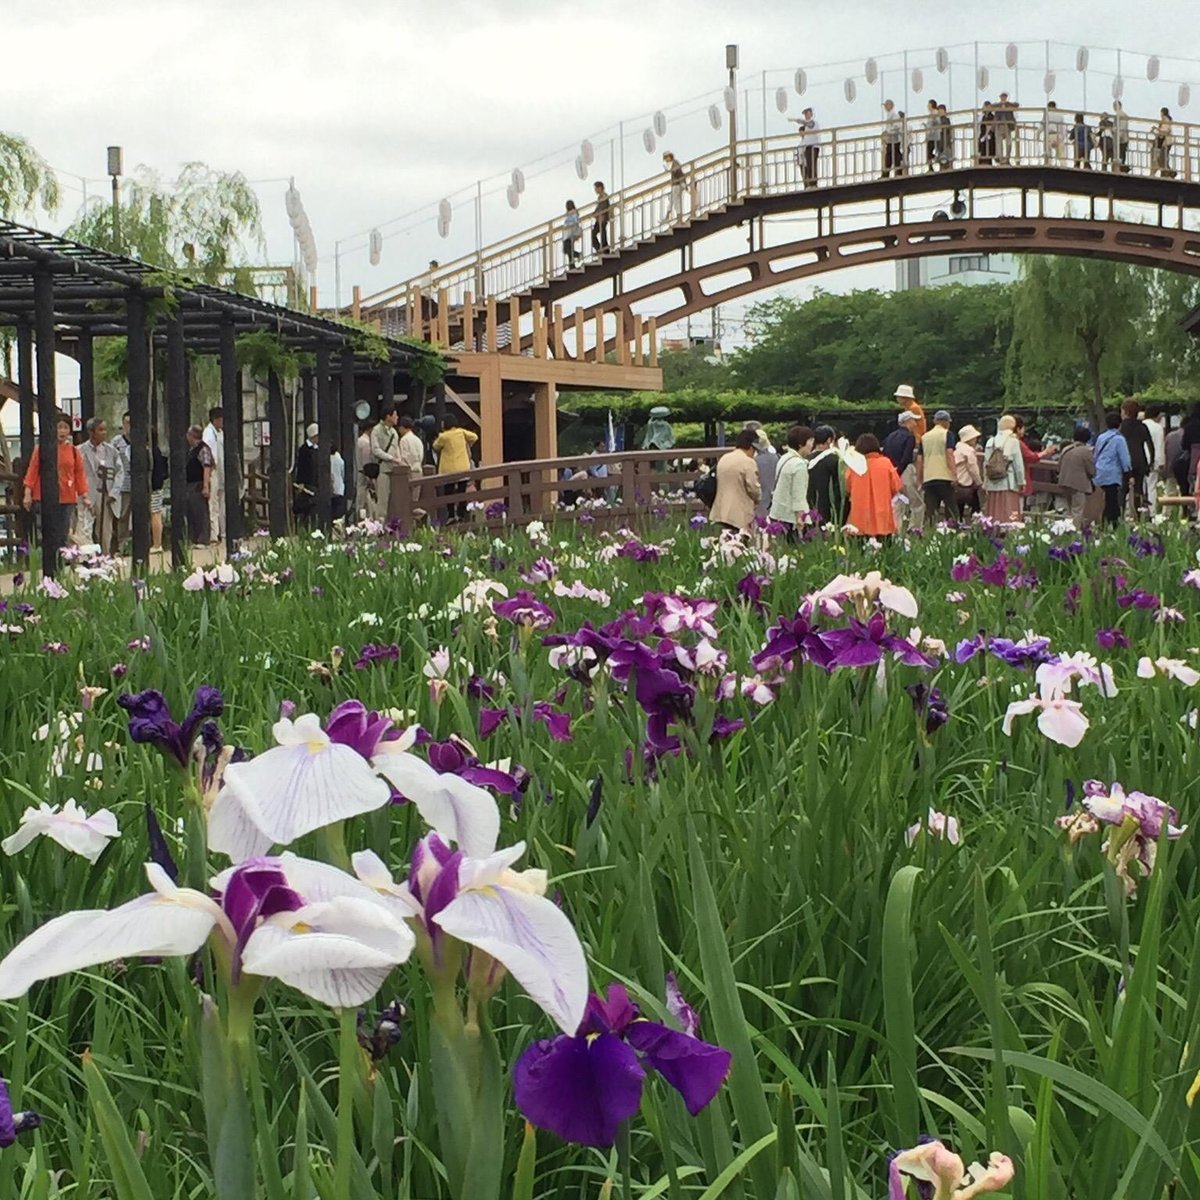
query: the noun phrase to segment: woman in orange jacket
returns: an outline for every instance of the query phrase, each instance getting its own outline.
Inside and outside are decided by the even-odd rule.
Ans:
[[[60,508],[61,529],[64,537],[70,536],[78,502],[89,505],[87,480],[82,456],[71,440],[71,422],[66,416],[60,416],[57,422],[58,497]],[[35,503],[42,501],[40,444],[35,446],[23,480],[24,489],[23,506],[29,512]]]
[[[850,507],[845,532],[866,536],[882,537],[894,534],[897,529],[892,499],[902,490],[901,480],[891,461],[880,452],[880,443],[873,434],[863,434],[856,440],[855,449],[866,458],[866,470],[861,475],[853,470],[847,470],[846,481]]]

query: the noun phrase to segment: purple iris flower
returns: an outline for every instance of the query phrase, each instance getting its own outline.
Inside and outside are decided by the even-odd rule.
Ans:
[[[369,762],[381,743],[398,739],[401,734],[390,718],[368,708],[359,700],[348,700],[337,705],[331,712],[323,728],[331,741],[348,746]]]
[[[1101,628],[1097,630],[1095,636],[1097,644],[1103,649],[1128,648],[1130,644],[1125,634],[1118,628]]]
[[[231,974],[234,984],[240,979],[242,951],[260,920],[282,912],[298,911],[306,902],[289,884],[277,860],[269,858],[251,858],[239,865],[229,878],[220,902],[234,929],[236,940]]]
[[[980,563],[977,557],[972,554],[964,560],[956,561],[952,564],[950,573],[952,581],[959,582],[965,582],[970,580],[978,574],[980,569]]]
[[[533,1043],[523,1054],[514,1068],[514,1097],[518,1108],[533,1125],[550,1131],[567,1141],[602,1148],[613,1146],[620,1123],[630,1118],[640,1107],[646,1066],[656,1071],[681,1094],[690,1113],[696,1116],[715,1096],[730,1071],[730,1052],[683,1032],[642,1018],[621,984],[609,986],[606,997],[592,994],[579,1032]]]
[[[822,639],[833,653],[832,667],[865,667],[877,665],[882,659],[885,652],[893,652],[904,664],[932,668],[936,666],[936,661],[923,653],[905,639],[888,632],[884,615],[878,611],[866,622],[851,617],[848,626],[822,633]]]
[[[1082,593],[1082,589],[1078,583],[1074,583],[1067,588],[1064,594],[1064,607],[1068,613],[1073,614],[1077,610]]]
[[[191,749],[202,724],[208,719],[221,716],[224,704],[222,693],[212,685],[202,685],[195,690],[191,709],[183,722],[176,724],[162,692],[151,689],[134,694],[121,694],[117,703],[129,713],[129,730],[131,739],[137,743],[156,745],[167,757],[186,767],[190,757]]]
[[[352,667],[357,670],[363,670],[378,662],[397,661],[400,655],[400,647],[396,644],[377,644],[367,643],[360,649],[359,654]]]
[[[529,584],[545,583],[555,578],[559,573],[556,565],[544,556],[538,558],[527,571],[520,572],[520,579]]]
[[[546,701],[539,701],[532,707],[532,717],[545,725],[552,739],[556,741],[567,742],[572,740],[570,714],[556,710],[552,704]],[[511,708],[481,708],[480,713],[480,737],[488,737],[507,718],[519,715],[519,710]]]
[[[793,618],[781,617],[767,632],[766,642],[762,650],[753,656],[752,662],[756,671],[772,670],[781,667],[792,667],[804,661],[808,661],[828,670],[833,664],[834,653],[831,647],[818,632],[808,616],[798,612]]]
[[[505,795],[516,796],[527,790],[532,777],[523,766],[518,765],[507,771],[485,766],[473,752],[469,744],[453,734],[447,741],[430,741],[426,748],[429,764],[440,774],[455,774],[476,786],[490,788]]]
[[[993,638],[988,641],[987,647],[992,654],[1011,666],[1021,668],[1040,665],[1051,660],[1054,656],[1050,651],[1050,638],[1034,637],[1018,643],[1006,638]]]
[[[1136,588],[1129,592],[1118,595],[1116,601],[1119,607],[1124,608],[1132,607],[1143,610],[1154,610],[1160,607],[1161,601],[1157,596],[1142,589]]]
[[[14,1112],[5,1080],[0,1077],[0,1149],[6,1148],[14,1144],[18,1136],[38,1128],[42,1123],[42,1117],[34,1111]]]
[[[492,607],[496,616],[509,620],[518,625],[538,629],[545,629],[552,625],[556,619],[555,612],[526,590],[520,590],[512,598],[493,602]]]
[[[368,1053],[373,1064],[379,1064],[399,1041],[402,1034],[402,1025],[408,1015],[406,1007],[400,1000],[394,1000],[382,1009],[373,1025],[368,1025],[368,1018],[365,1010],[359,1010],[357,1018],[357,1035],[360,1046]]]
[[[994,562],[987,566],[980,566],[979,576],[982,581],[992,586],[1004,587],[1006,583],[1008,572],[1008,559],[1004,554],[1000,554]]]
[[[916,683],[908,686],[906,690],[912,700],[915,712],[925,717],[925,733],[931,735],[948,722],[950,715],[943,693],[937,688],[921,683]]]
[[[763,588],[771,583],[769,576],[763,575],[757,575],[752,572],[745,574],[737,583],[737,593],[759,612],[765,611],[762,602]]]
[[[468,680],[466,687],[466,694],[470,697],[477,699],[491,698],[494,694],[494,688],[481,676],[473,673]]]

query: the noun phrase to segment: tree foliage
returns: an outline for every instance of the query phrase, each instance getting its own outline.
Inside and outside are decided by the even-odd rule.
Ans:
[[[176,179],[168,186],[153,170],[140,165],[121,187],[117,230],[113,231],[112,206],[101,198],[90,201],[67,231],[70,238],[114,252],[130,255],[150,264],[184,271],[208,283],[228,282],[242,263],[264,249],[260,204],[256,195],[241,173],[216,171],[197,161],[185,164]],[[244,277],[238,276],[240,286],[249,286]]]
[[[55,173],[27,140],[19,135],[0,132],[0,217],[14,217],[37,205],[49,212],[56,211],[60,201],[59,185]]]

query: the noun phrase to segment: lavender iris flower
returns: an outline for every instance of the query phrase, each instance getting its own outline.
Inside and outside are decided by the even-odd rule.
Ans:
[[[1130,644],[1125,634],[1119,628],[1098,628],[1095,637],[1098,645],[1103,649],[1128,648]]]
[[[204,720],[221,716],[224,704],[222,693],[212,685],[202,685],[196,689],[191,710],[182,723],[176,723],[162,693],[152,689],[133,694],[123,694],[118,697],[118,705],[129,713],[129,730],[131,739],[137,743],[156,745],[167,757],[183,767],[187,766],[193,744]]]
[[[639,1109],[647,1066],[656,1071],[679,1092],[692,1116],[698,1114],[715,1096],[730,1071],[731,1057],[728,1051],[642,1017],[623,986],[616,983],[608,988],[606,997],[592,994],[578,1033],[535,1042],[523,1054],[514,1068],[514,1098],[519,1109],[533,1125],[551,1131],[567,1141],[603,1148],[613,1146],[619,1126]]]
[[[0,1077],[0,1149],[6,1148],[14,1144],[18,1136],[38,1128],[42,1123],[42,1117],[34,1111],[14,1112],[5,1080]]]

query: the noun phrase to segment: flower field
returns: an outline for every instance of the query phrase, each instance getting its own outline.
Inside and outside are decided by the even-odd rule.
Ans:
[[[817,533],[796,546],[763,530],[752,548],[667,519],[610,534],[578,522],[407,541],[361,526],[343,540],[268,544],[223,567],[129,583],[99,560],[71,562],[56,585],[25,581],[0,610],[0,878],[0,1077],[0,1200],[631,1198],[785,1200],[1200,1196],[1200,876],[1193,846],[1200,771],[1200,583],[1194,533],[1177,524],[1083,537],[1060,525],[942,530],[880,546]]]

